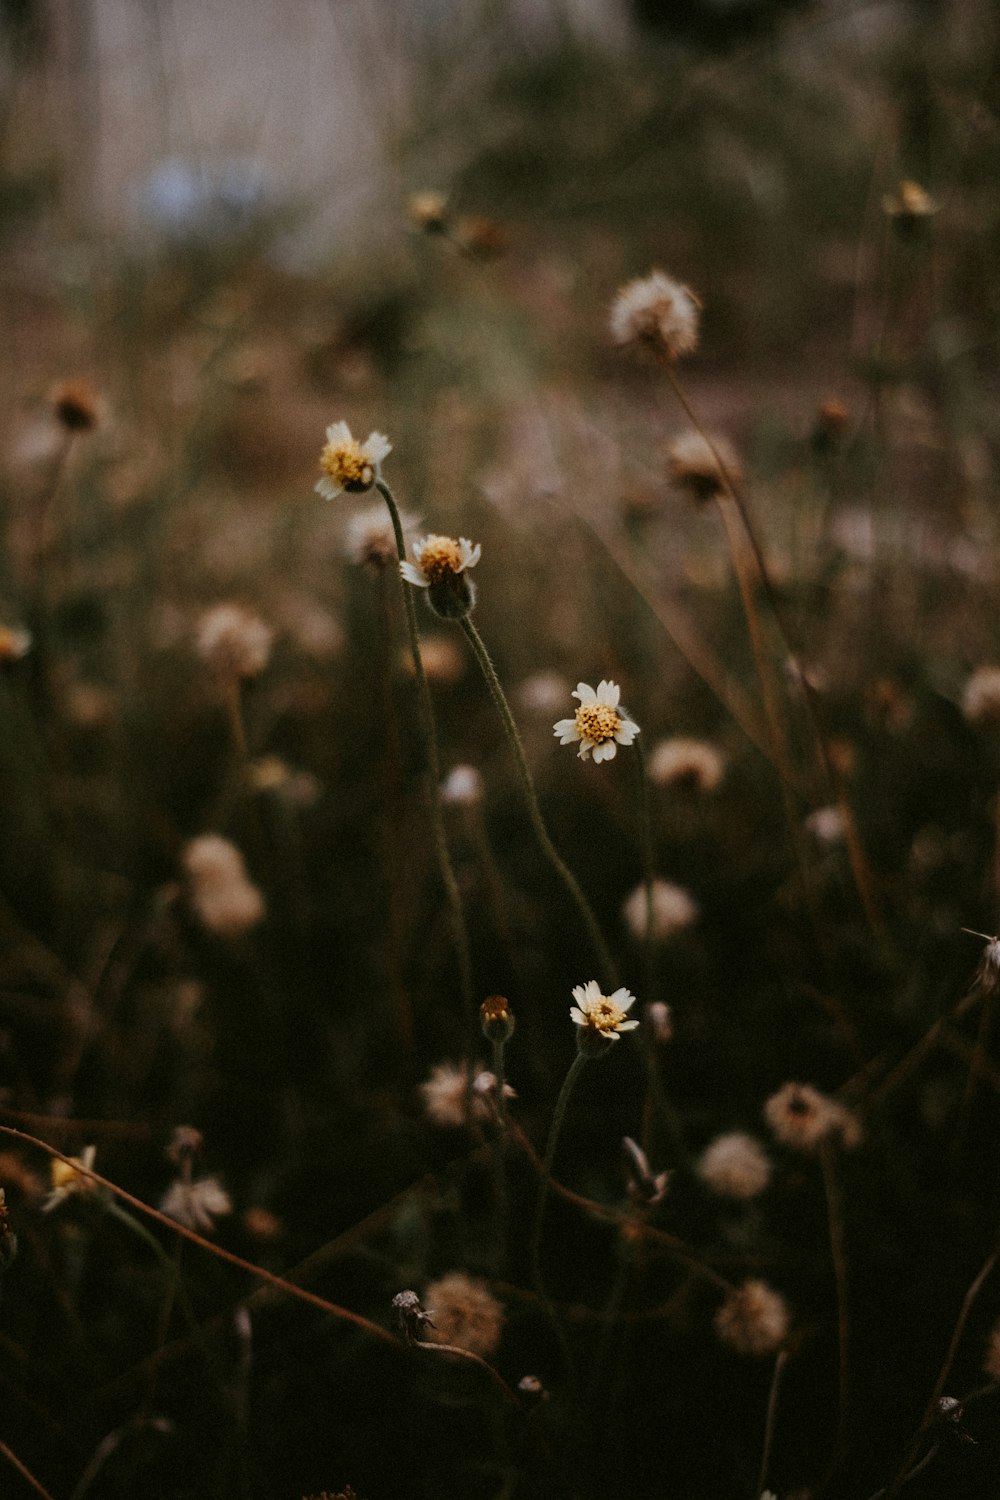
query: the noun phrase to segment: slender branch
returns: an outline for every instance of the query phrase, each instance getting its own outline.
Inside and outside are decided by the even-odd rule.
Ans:
[[[760,1466],[756,1485],[754,1491],[753,1500],[757,1500],[763,1494],[767,1478],[773,1442],[781,1383],[788,1356],[787,1349],[781,1349],[776,1358],[769,1393]]]
[[[53,1500],[53,1498],[40,1482],[4,1442],[0,1439],[0,1452],[43,1500]]]

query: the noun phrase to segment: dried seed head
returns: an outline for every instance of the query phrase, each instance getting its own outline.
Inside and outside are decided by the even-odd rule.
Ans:
[[[726,438],[713,434],[710,442],[699,432],[692,430],[681,435],[667,446],[666,455],[670,479],[676,489],[686,491],[694,501],[703,503],[729,492],[730,487],[738,487],[744,477],[736,451]]]
[[[764,1115],[777,1140],[795,1150],[814,1154],[827,1141],[837,1141],[845,1149],[854,1149],[861,1141],[861,1128],[857,1117],[843,1105],[809,1085],[789,1082],[767,1101],[764,1107]]]
[[[423,1329],[431,1325],[430,1315],[423,1307],[417,1293],[411,1290],[406,1290],[395,1295],[392,1300],[392,1320],[398,1332],[410,1343],[417,1342]]]
[[[790,1313],[784,1298],[760,1280],[749,1280],[727,1297],[715,1314],[714,1325],[719,1338],[739,1353],[760,1356],[775,1352],[785,1341],[790,1327]]]
[[[706,1148],[697,1165],[697,1173],[710,1189],[721,1196],[748,1201],[767,1188],[771,1175],[771,1164],[757,1140],[743,1132],[732,1132],[718,1137]]]
[[[199,621],[196,639],[196,650],[212,671],[225,680],[241,680],[259,676],[268,664],[274,631],[253,611],[235,603],[222,603],[208,610]]]
[[[662,363],[672,363],[695,350],[698,343],[698,324],[701,305],[694,292],[656,269],[649,276],[631,281],[618,292],[612,304],[609,322],[613,342]]]
[[[454,1345],[483,1357],[491,1356],[498,1347],[504,1323],[504,1312],[499,1302],[493,1296],[485,1282],[460,1271],[454,1271],[428,1285],[425,1294],[428,1312],[431,1319],[429,1338],[434,1342]]]

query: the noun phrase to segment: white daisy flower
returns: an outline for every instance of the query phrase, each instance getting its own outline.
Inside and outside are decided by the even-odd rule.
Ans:
[[[347,423],[340,421],[326,428],[327,442],[320,455],[320,466],[324,475],[313,488],[327,499],[333,499],[343,491],[358,492],[369,490],[379,476],[381,463],[391,451],[391,445],[383,434],[372,431],[363,444],[353,438]]]
[[[579,699],[580,705],[573,719],[562,719],[555,724],[554,731],[563,745],[580,741],[579,757],[585,759],[592,755],[595,763],[614,758],[619,744],[626,746],[631,745],[640,728],[619,708],[620,690],[618,685],[608,680],[602,680],[596,690],[581,681],[572,695]]]
[[[470,541],[464,538],[457,539],[441,535],[431,534],[417,539],[413,548],[415,563],[404,561],[400,563],[400,572],[405,580],[416,587],[427,588],[439,583],[447,583],[449,579],[464,572],[477,564],[481,556],[481,544],[472,545]]]
[[[49,1212],[71,1196],[79,1194],[91,1194],[97,1191],[98,1186],[93,1179],[83,1174],[93,1169],[96,1152],[95,1145],[87,1145],[79,1156],[70,1158],[67,1162],[54,1157],[50,1163],[51,1190],[42,1205],[42,1212]]]
[[[627,1013],[636,998],[623,986],[609,996],[604,996],[596,979],[587,983],[573,988],[573,997],[578,1004],[569,1011],[574,1024],[590,1032],[598,1033],[610,1040],[617,1040],[620,1033],[638,1028],[639,1020],[627,1019]]]

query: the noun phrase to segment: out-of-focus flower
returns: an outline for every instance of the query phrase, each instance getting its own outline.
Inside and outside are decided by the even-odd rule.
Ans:
[[[662,879],[654,879],[652,886],[652,920],[651,935],[654,941],[663,942],[694,924],[699,918],[699,908],[688,892],[679,886]],[[623,905],[623,915],[630,934],[638,941],[645,941],[647,922],[646,884],[640,883],[631,893]]]
[[[484,215],[466,215],[459,219],[455,227],[454,238],[457,244],[469,255],[480,260],[494,260],[506,254],[509,248],[509,234],[506,226],[497,219]]]
[[[93,1169],[96,1152],[95,1145],[87,1145],[79,1156],[66,1161],[53,1158],[50,1163],[51,1190],[42,1205],[42,1211],[49,1212],[71,1196],[92,1194],[97,1191],[99,1185],[83,1173]]]
[[[804,825],[807,831],[820,845],[831,846],[843,842],[845,835],[844,817],[841,808],[835,805],[831,805],[814,810],[806,817]]]
[[[481,544],[473,544],[466,538],[457,539],[437,534],[431,534],[416,540],[413,547],[414,562],[404,561],[400,563],[400,572],[405,581],[416,587],[427,589],[430,604],[440,616],[451,619],[464,618],[475,604],[475,587],[467,575],[469,570],[477,564],[481,556]]]
[[[905,179],[900,181],[894,193],[884,195],[882,201],[883,211],[903,228],[913,227],[917,222],[932,216],[939,211],[939,205],[930,195],[922,185],[911,179]]]
[[[191,1181],[179,1177],[170,1186],[159,1203],[161,1212],[188,1228],[201,1233],[210,1233],[214,1228],[216,1218],[227,1215],[232,1211],[231,1199],[216,1177],[209,1176]]]
[[[372,431],[363,444],[354,439],[346,422],[340,421],[327,428],[327,441],[320,455],[320,466],[324,475],[313,488],[326,499],[333,499],[343,492],[361,492],[369,490],[380,476],[380,465],[391,451],[391,445],[383,434]]]
[[[387,507],[380,502],[348,517],[344,535],[344,552],[349,561],[357,565],[369,563],[382,568],[396,560],[397,554],[395,533]],[[400,512],[400,520],[405,539],[409,537],[417,525],[417,516],[407,512]]]
[[[725,762],[719,751],[708,742],[688,737],[673,737],[657,742],[649,756],[648,775],[654,784],[664,787],[690,788],[706,795],[717,789],[725,773]]]
[[[179,1166],[185,1163],[189,1163],[201,1152],[203,1145],[203,1135],[196,1127],[182,1125],[175,1128],[165,1150],[165,1154],[170,1161]]]
[[[572,992],[577,1004],[569,1010],[573,1022],[586,1033],[593,1033],[610,1041],[616,1041],[621,1033],[639,1027],[638,1019],[627,1019],[627,1013],[634,1003],[635,998],[625,987],[621,987],[609,996],[603,995],[597,980],[590,980],[585,985],[575,986]]]
[[[411,221],[417,229],[429,233],[442,233],[447,226],[447,196],[444,192],[436,190],[423,190],[411,194],[407,201],[407,212]]]
[[[786,1339],[790,1324],[790,1313],[784,1298],[760,1280],[749,1280],[726,1298],[715,1314],[714,1325],[719,1338],[739,1353],[760,1356],[775,1352]]]
[[[263,1244],[270,1243],[280,1239],[284,1232],[284,1226],[281,1219],[268,1208],[258,1205],[253,1205],[245,1209],[241,1217],[241,1223],[244,1230],[250,1238]]]
[[[570,690],[568,681],[558,673],[553,671],[541,671],[525,678],[517,687],[517,698],[522,708],[527,711],[547,714],[558,709],[565,699]]]
[[[618,292],[612,304],[609,323],[612,340],[620,346],[634,349],[659,361],[671,363],[695,350],[698,343],[698,326],[701,304],[693,292],[661,271],[655,269],[649,276],[631,281]]]
[[[779,1142],[796,1150],[811,1153],[816,1152],[824,1142],[835,1139],[846,1149],[854,1149],[861,1142],[861,1126],[856,1116],[843,1105],[809,1085],[789,1082],[767,1101],[764,1107],[765,1119]]]
[[[710,1143],[697,1163],[696,1172],[712,1191],[722,1196],[747,1201],[767,1188],[771,1175],[771,1164],[758,1141],[744,1132],[732,1132],[720,1136]]]
[[[273,631],[254,611],[234,603],[223,603],[209,609],[200,619],[197,630],[196,647],[198,654],[218,677],[227,680],[249,679],[258,676],[267,667],[273,638]]]
[[[816,412],[810,440],[814,451],[819,455],[830,453],[837,447],[841,440],[850,415],[847,405],[833,397],[821,403]]]
[[[666,1045],[673,1039],[673,1025],[671,1007],[667,1004],[660,1001],[646,1003],[643,1012],[644,1020],[648,1028],[653,1041],[659,1045]]]
[[[428,1284],[425,1294],[425,1302],[430,1320],[427,1336],[433,1342],[452,1345],[486,1358],[496,1352],[505,1322],[503,1309],[484,1281],[460,1271],[454,1271]]]
[[[962,711],[971,724],[995,726],[1000,723],[1000,667],[988,665],[976,668],[966,684],[962,696]]]
[[[595,763],[614,758],[619,744],[630,746],[640,729],[620,707],[620,687],[610,680],[602,680],[596,690],[581,681],[572,694],[581,703],[573,718],[558,720],[553,731],[563,745],[580,742],[579,758],[587,759],[591,754]]]
[[[710,442],[699,431],[691,430],[674,439],[666,448],[666,457],[671,481],[675,488],[686,491],[696,502],[703,503],[739,485],[743,477],[742,468],[735,449],[725,437],[713,434]]]
[[[428,1079],[418,1086],[427,1116],[437,1126],[460,1128],[471,1120],[485,1121],[494,1117],[497,1080],[494,1074],[479,1068],[473,1074],[466,1064],[458,1065],[443,1063],[434,1066]],[[505,1098],[516,1097],[514,1091],[508,1084],[504,1087]]]
[[[452,768],[442,784],[440,792],[441,801],[448,805],[463,806],[473,806],[482,801],[483,789],[481,774],[474,767],[467,765],[459,765]]]
[[[25,629],[0,626],[0,663],[19,660],[25,656],[32,646],[32,634]]]
[[[463,652],[460,642],[451,636],[439,632],[422,637],[420,645],[421,660],[427,681],[445,686],[453,685],[462,677],[466,666],[466,656]],[[401,652],[400,660],[403,670],[409,674],[414,672],[412,655],[408,647]]]
[[[231,843],[219,835],[207,834],[191,840],[182,851],[181,862],[189,883],[189,899],[194,913],[206,929],[222,937],[233,938],[243,935],[263,919],[266,909],[262,893],[249,879],[241,852]]]

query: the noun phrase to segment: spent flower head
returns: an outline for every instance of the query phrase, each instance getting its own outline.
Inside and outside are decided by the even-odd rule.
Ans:
[[[321,478],[313,488],[325,498],[333,499],[342,492],[362,492],[371,489],[380,474],[380,465],[391,451],[391,445],[383,434],[372,431],[363,444],[353,438],[346,422],[340,421],[326,428],[327,441],[320,455]]]
[[[235,603],[225,602],[212,607],[201,616],[197,627],[196,648],[198,654],[219,678],[232,681],[250,679],[260,675],[268,664],[274,633],[264,620],[252,610]]]
[[[562,745],[579,742],[579,758],[588,759],[591,755],[595,763],[614,758],[619,744],[625,746],[631,745],[640,728],[620,706],[620,687],[610,680],[602,680],[596,690],[581,681],[571,695],[578,699],[580,705],[572,719],[560,719],[553,727]]]
[[[467,575],[469,570],[477,564],[481,556],[481,544],[473,544],[466,538],[457,539],[439,534],[430,534],[416,540],[413,547],[414,562],[404,561],[400,563],[400,572],[405,581],[416,587],[427,589],[429,603],[436,613],[446,619],[462,619],[471,611],[475,602],[475,586]]]
[[[790,1313],[784,1298],[761,1280],[751,1279],[728,1295],[715,1314],[714,1325],[719,1338],[739,1353],[760,1356],[772,1353],[779,1349],[787,1337],[790,1324]]]
[[[453,1345],[483,1357],[491,1356],[498,1347],[504,1323],[503,1309],[484,1281],[460,1271],[454,1271],[428,1284],[424,1298],[430,1318],[428,1338],[433,1342]]]
[[[665,450],[671,483],[676,489],[686,491],[692,499],[700,503],[713,499],[741,483],[743,477],[741,464],[734,448],[726,438],[713,434],[710,441],[698,431],[690,430],[672,441]]]
[[[861,1127],[856,1115],[840,1103],[807,1084],[789,1082],[767,1101],[764,1107],[764,1116],[777,1140],[793,1149],[809,1153],[817,1152],[824,1143],[836,1140],[845,1149],[854,1149],[861,1142]]]
[[[710,1143],[698,1161],[696,1169],[698,1175],[712,1191],[721,1196],[741,1200],[749,1200],[761,1193],[768,1185],[771,1175],[771,1164],[758,1141],[744,1132],[732,1132],[720,1136]]]
[[[698,342],[698,324],[701,304],[693,292],[661,271],[655,270],[646,277],[632,280],[618,292],[612,304],[609,323],[612,338],[616,344],[646,355],[661,363],[672,363],[695,350]]]

